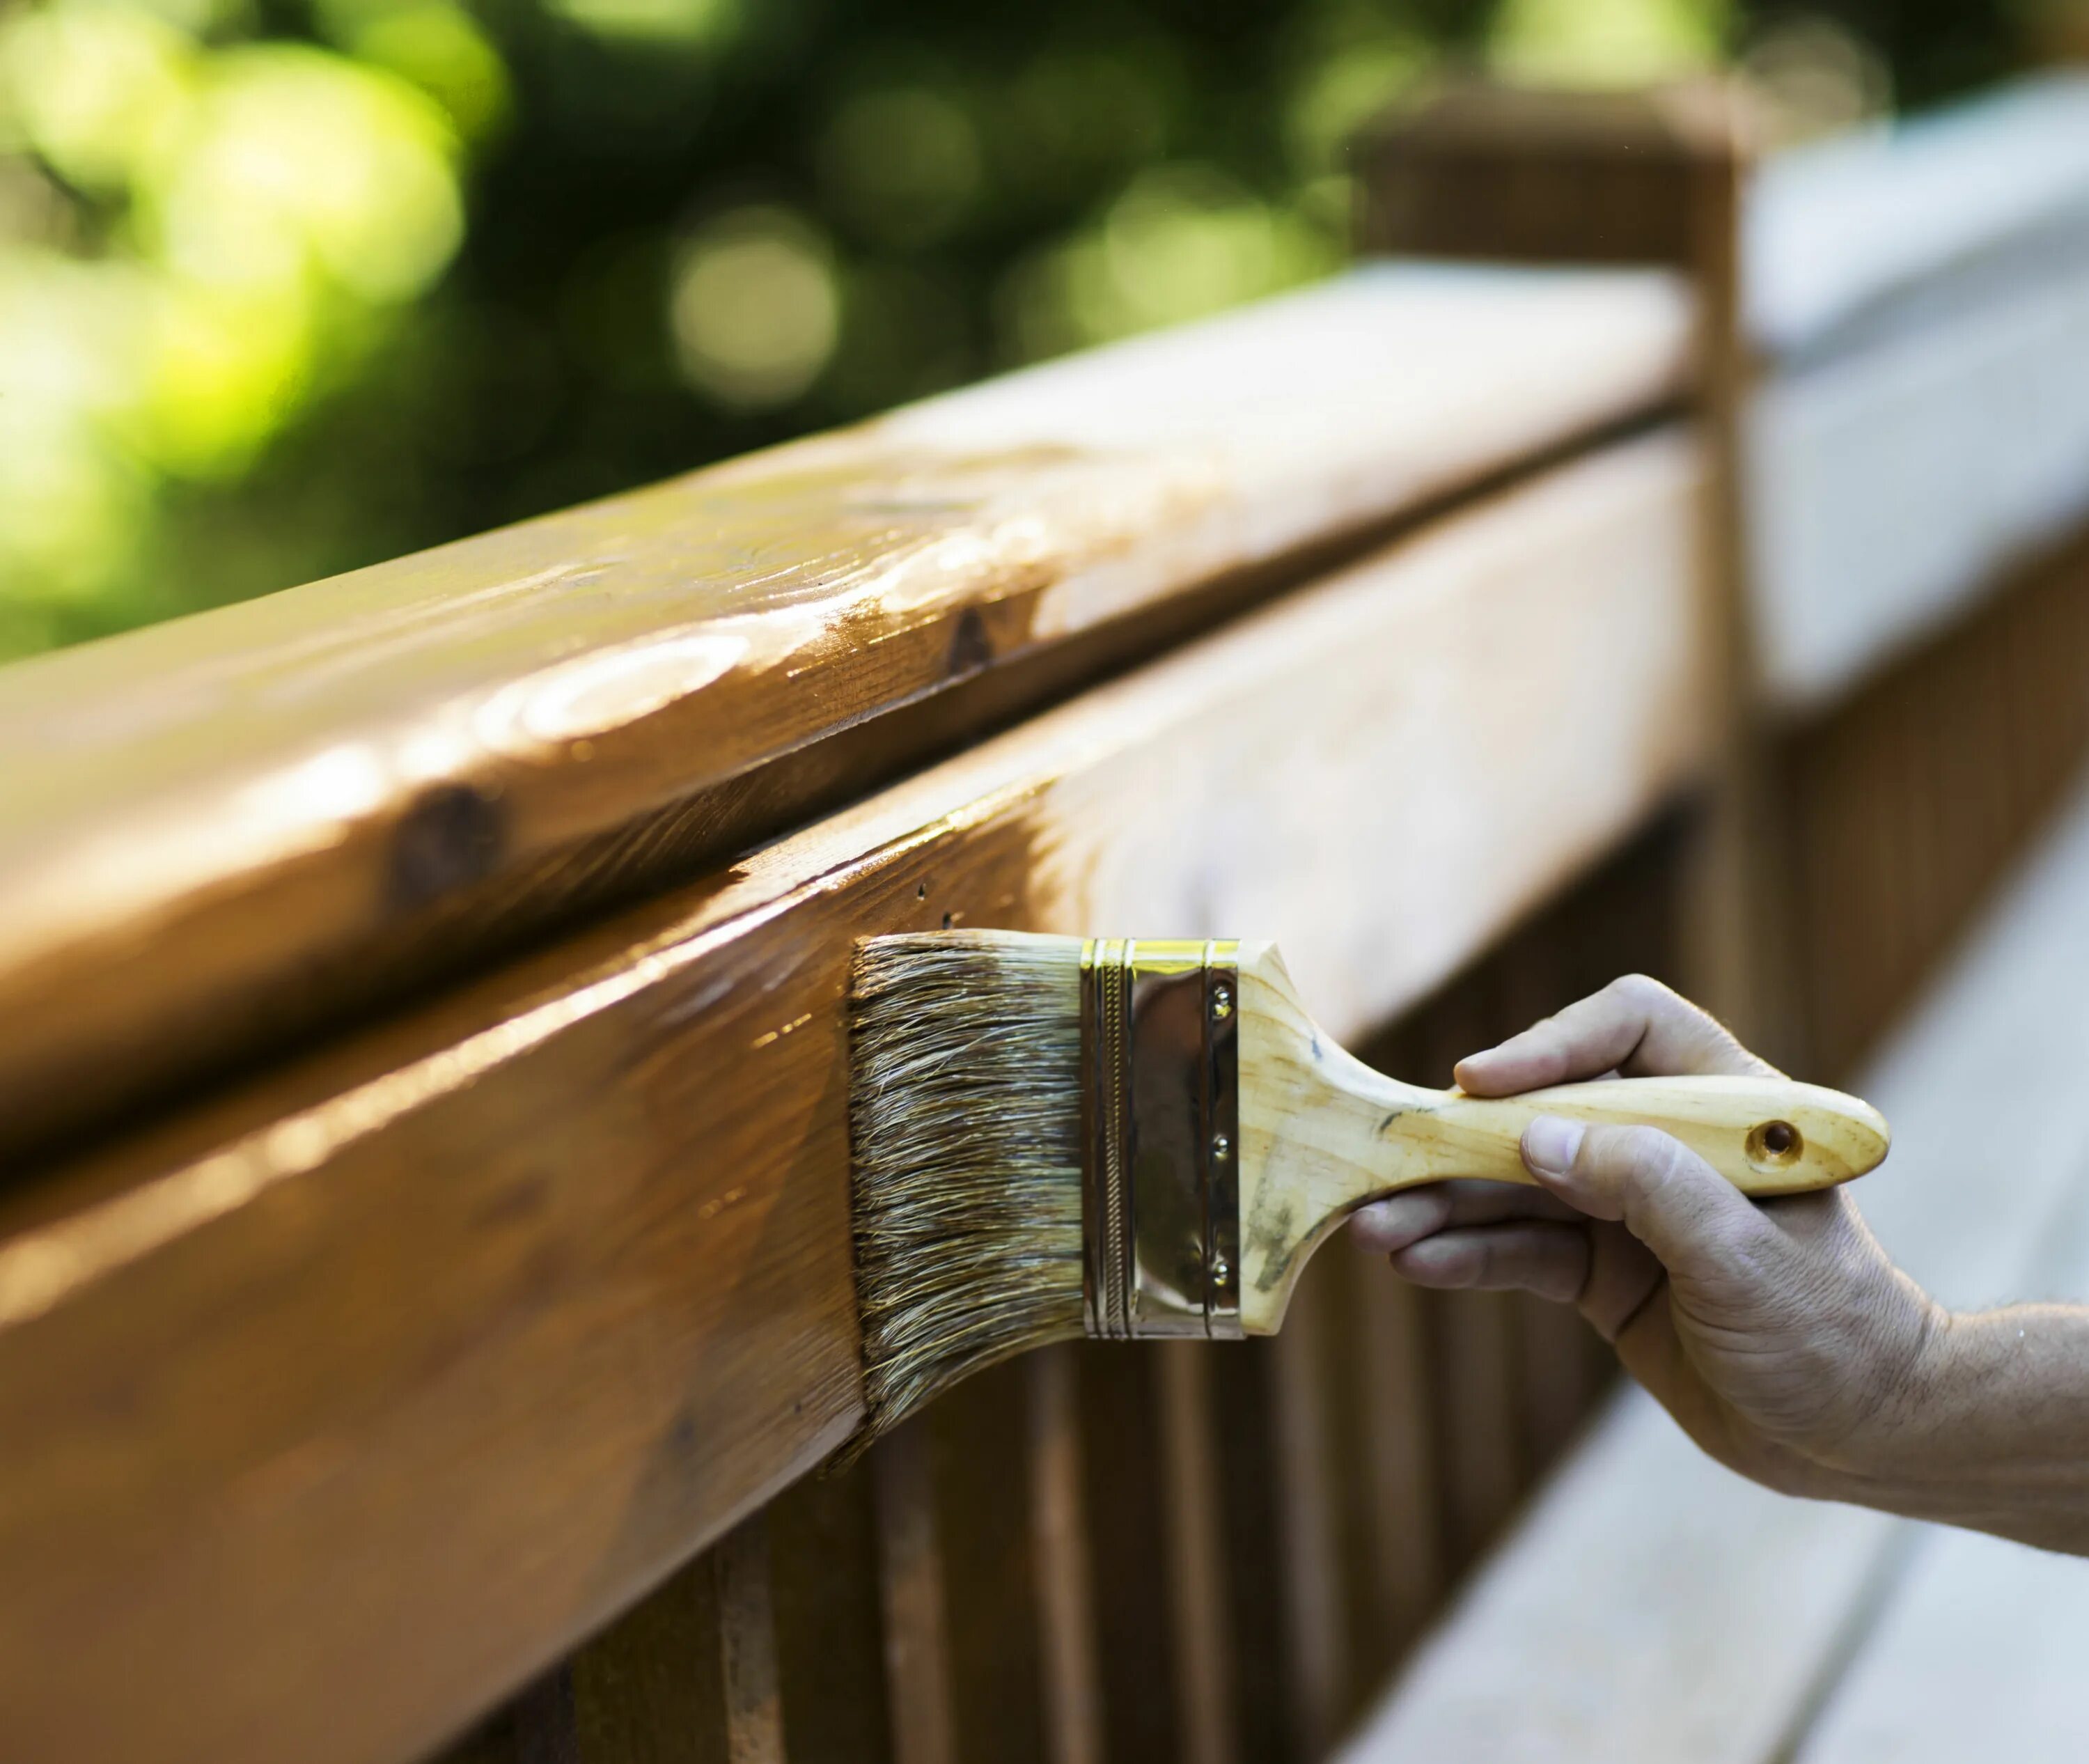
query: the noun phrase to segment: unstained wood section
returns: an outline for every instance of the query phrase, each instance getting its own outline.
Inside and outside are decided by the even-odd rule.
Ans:
[[[1568,467],[748,859],[736,867],[9,1200],[0,1235],[0,1705],[25,1756],[394,1764],[455,1731],[839,1444],[860,1418],[848,1214],[843,989],[854,937],[937,924],[1277,934],[1331,1033],[1353,1034],[1418,997],[1645,816],[1697,762],[1695,603],[1687,580],[1694,461],[1682,438],[1667,434]]]
[[[678,879],[787,825],[863,768],[809,752],[889,712],[1241,573],[1368,528],[1664,400],[1684,374],[1688,322],[1678,288],[1654,276],[1373,269],[1246,312],[984,384],[857,427],[364,571],[16,666],[1,673],[0,1151],[105,1124],[115,1109],[402,987],[590,903]],[[878,762],[892,776],[943,731],[916,732]]]

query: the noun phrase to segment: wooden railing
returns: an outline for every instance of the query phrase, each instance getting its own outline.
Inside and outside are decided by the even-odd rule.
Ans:
[[[1836,228],[1846,258],[1799,247],[1825,204],[1902,214],[1905,166],[2072,140],[2079,98],[2060,86],[1911,144],[1776,165],[1744,209],[1730,112],[1716,93],[1593,108],[1452,96],[1373,148],[1379,242],[1610,267],[1380,265],[1246,314],[1044,368],[609,503],[2,672],[0,828],[0,1739],[8,1756],[404,1763],[445,1742],[485,1758],[1310,1758],[1333,1742],[1571,1432],[1602,1384],[1602,1359],[1570,1318],[1486,1294],[1426,1302],[1329,1251],[1276,1341],[1207,1350],[1084,1345],[983,1375],[839,1474],[814,1473],[860,1423],[840,1001],[854,938],[941,924],[1276,934],[1328,1026],[1413,1078],[1626,967],[1651,968],[1714,998],[1830,1076],[1881,1028],[2070,775],[2089,735],[2089,564],[2071,545],[2089,481],[2066,423],[2010,425],[1910,512],[1958,562],[1932,569],[1837,436],[1945,449],[1970,407],[2089,308],[2064,266],[2088,182],[2057,179],[2005,229]]]

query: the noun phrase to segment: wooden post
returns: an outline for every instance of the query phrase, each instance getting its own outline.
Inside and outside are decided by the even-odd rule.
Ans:
[[[1699,534],[1706,659],[1701,699],[1714,736],[1699,830],[1684,881],[1685,985],[1692,994],[1774,1059],[1798,1054],[1795,987],[1782,976],[1787,879],[1778,856],[1788,844],[1769,800],[1773,765],[1751,714],[1757,670],[1748,616],[1743,434],[1752,371],[1740,313],[1739,214],[1752,132],[1738,89],[1714,80],[1697,80],[1635,93],[1548,92],[1482,84],[1456,84],[1375,124],[1358,143],[1362,239],[1367,249],[1433,255],[1592,265],[1668,266],[1689,277],[1697,310],[1697,408],[1705,466]]]

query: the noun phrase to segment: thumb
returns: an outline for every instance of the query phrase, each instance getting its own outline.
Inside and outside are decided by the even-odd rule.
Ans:
[[[1673,1273],[1705,1275],[1733,1264],[1768,1226],[1761,1214],[1732,1184],[1678,1140],[1652,1127],[1591,1125],[1552,1116],[1540,1116],[1526,1127],[1521,1142],[1524,1161],[1539,1185],[1593,1217],[1620,1221]]]

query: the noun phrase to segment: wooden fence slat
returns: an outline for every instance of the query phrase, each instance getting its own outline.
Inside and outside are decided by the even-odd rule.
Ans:
[[[1372,1592],[1366,1618],[1354,1625],[1379,1678],[1412,1642],[1437,1606],[1444,1582],[1438,1525],[1442,1504],[1437,1476],[1424,1306],[1419,1290],[1373,1265],[1353,1280],[1358,1374],[1366,1387],[1356,1405],[1366,1423],[1359,1464],[1366,1490],[1364,1579]]]
[[[1087,1539],[1083,1500],[1078,1371],[1072,1346],[1062,1344],[1032,1354],[1026,1367],[1029,1400],[1032,1543],[1038,1594],[1046,1757],[1051,1764],[1102,1764],[1104,1747],[1093,1594],[1087,1555]]]
[[[1233,1728],[1235,1642],[1228,1610],[1233,1588],[1218,1488],[1218,1429],[1225,1423],[1213,1409],[1208,1350],[1195,1343],[1162,1342],[1152,1348],[1158,1385],[1170,1624],[1175,1671],[1174,1689],[1184,1764],[1232,1764],[1241,1753]]]
[[[1207,1436],[1216,1440],[1228,1631],[1232,1651],[1227,1734],[1234,1757],[1256,1764],[1292,1764],[1296,1732],[1280,1474],[1275,1443],[1279,1429],[1275,1408],[1276,1341],[1263,1338],[1211,1356],[1204,1375],[1208,1382],[1212,1423]]]
[[[730,1764],[783,1764],[786,1756],[772,1595],[770,1552],[766,1517],[757,1513],[727,1534],[711,1553],[716,1579],[727,1751]]]
[[[918,1417],[881,1442],[872,1457],[881,1551],[881,1582],[894,1764],[955,1764],[958,1760],[941,1550],[935,1532],[935,1500],[927,1417]]]
[[[571,1684],[575,1764],[731,1764],[725,1633],[721,1604],[718,1553],[714,1551],[684,1566],[577,1650],[563,1670]],[[511,1706],[511,1719],[521,1719],[529,1701],[526,1695]]]
[[[764,1509],[769,1533],[779,1682],[790,1764],[890,1764],[892,1726],[888,1705],[874,1467],[865,1460],[842,1474],[816,1474],[792,1486]]]
[[[514,1699],[508,1715],[515,1764],[583,1764],[576,1719],[574,1689],[570,1670],[562,1667],[544,1674]]]
[[[1372,562],[810,828],[718,876],[0,1203],[0,1434],[20,1444],[0,1465],[0,1700],[33,1749],[123,1752],[142,1730],[163,1758],[228,1763],[240,1735],[265,1732],[314,1764],[362,1764],[425,1748],[508,1690],[513,1662],[551,1657],[824,1456],[859,1419],[841,1006],[853,937],[937,923],[1275,932],[1332,1033],[1349,1035],[1406,1003],[1640,820],[1692,772],[1701,748],[1688,681],[1698,631],[1688,582],[1691,455],[1660,434],[1572,466],[1436,527]],[[62,1642],[80,1625],[136,1664],[121,1698],[94,1696],[89,1654]],[[252,1669],[234,1678],[210,1667],[236,1637]]]
[[[1036,1544],[1036,1461],[1031,1445],[1032,1394],[1028,1367],[1012,1361],[983,1371],[942,1397],[924,1416],[929,1432],[955,1751],[966,1764],[1047,1764],[1048,1643],[1041,1630],[1046,1603]]]
[[[1338,1325],[1327,1268],[1316,1268],[1302,1278],[1268,1362],[1281,1579],[1291,1755],[1302,1761],[1319,1758],[1337,1736],[1347,1710],[1351,1663],[1342,1564],[1337,1555],[1338,1481],[1326,1386],[1334,1345],[1328,1337]]]
[[[0,672],[0,751],[35,758],[0,772],[0,1157],[62,1131],[105,1131],[116,1110],[410,988],[634,891],[681,880],[1010,713],[997,679],[1142,617],[1212,589],[1238,604],[1243,577],[1375,526],[1671,397],[1688,370],[1687,316],[1679,290],[1656,276],[1371,270],[1258,308],[969,388],[851,429],[353,574],[16,665]]]
[[[1171,1569],[1167,1394],[1160,1371],[1168,1358],[1165,1345],[1090,1341],[1075,1346],[1087,1566],[1096,1622],[1095,1642],[1105,1754],[1114,1763],[1147,1758],[1195,1758],[1186,1732],[1177,1636],[1173,1616],[1176,1581]]]

